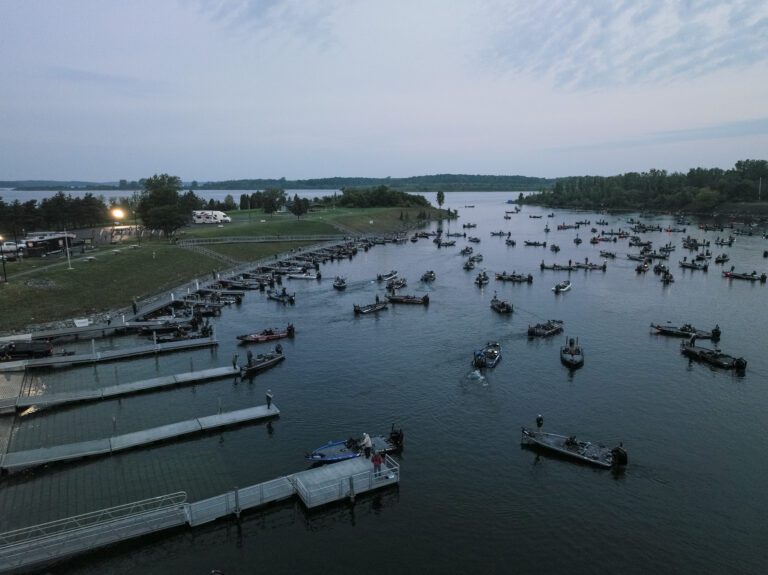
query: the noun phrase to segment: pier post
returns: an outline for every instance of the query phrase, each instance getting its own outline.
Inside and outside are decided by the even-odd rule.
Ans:
[[[355,499],[354,481],[352,476],[351,478],[351,475],[348,479],[349,483],[349,498],[352,503],[354,503]]]
[[[240,510],[239,497],[239,490],[236,485],[235,488],[234,492],[235,498],[235,514],[238,519],[240,518],[241,508]]]

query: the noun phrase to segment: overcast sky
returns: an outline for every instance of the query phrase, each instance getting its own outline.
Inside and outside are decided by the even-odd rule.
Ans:
[[[513,174],[548,177],[586,174],[607,175],[655,168],[681,172],[697,166],[729,168],[739,159],[768,158],[768,1],[555,0],[1,0],[0,5],[0,179],[38,179],[133,180],[163,172],[198,181],[259,177],[404,176],[440,173]]]

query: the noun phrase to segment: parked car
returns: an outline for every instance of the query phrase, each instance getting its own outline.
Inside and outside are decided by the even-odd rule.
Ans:
[[[2,253],[13,254],[24,250],[24,244],[17,244],[11,241],[5,241],[1,243],[2,247]]]

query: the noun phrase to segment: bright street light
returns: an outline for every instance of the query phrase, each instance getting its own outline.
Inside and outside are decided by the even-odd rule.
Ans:
[[[115,219],[120,220],[125,217],[125,212],[120,208],[114,208],[111,213]]]

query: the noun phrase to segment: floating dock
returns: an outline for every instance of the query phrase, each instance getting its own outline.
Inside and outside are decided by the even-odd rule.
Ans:
[[[186,493],[180,492],[0,534],[0,571],[3,572],[42,565],[106,546],[160,531],[188,525],[192,527],[205,524],[230,515],[239,516],[241,512],[298,495],[308,508],[346,499],[354,499],[355,495],[397,484],[400,480],[400,465],[387,454],[379,475],[374,474],[371,462],[362,457],[301,472],[229,492],[207,499],[191,503],[186,503]]]
[[[111,454],[120,451],[183,436],[267,418],[279,417],[280,412],[273,402],[270,409],[265,405],[230,412],[226,412],[107,438],[68,444],[64,444],[23,451],[9,452],[0,458],[0,472],[9,472],[64,461]]]
[[[35,406],[49,408],[71,403],[95,401],[126,395],[163,389],[167,387],[183,385],[240,375],[240,368],[228,366],[172,375],[110,386],[102,388],[56,393],[5,398],[0,398],[0,413],[16,410],[20,410]]]
[[[213,336],[209,338],[196,338],[171,342],[152,344],[121,349],[98,351],[90,353],[70,355],[57,355],[34,359],[0,362],[0,372],[23,371],[29,369],[51,367],[60,367],[88,363],[96,363],[184,350],[196,348],[217,346],[218,342]]]

